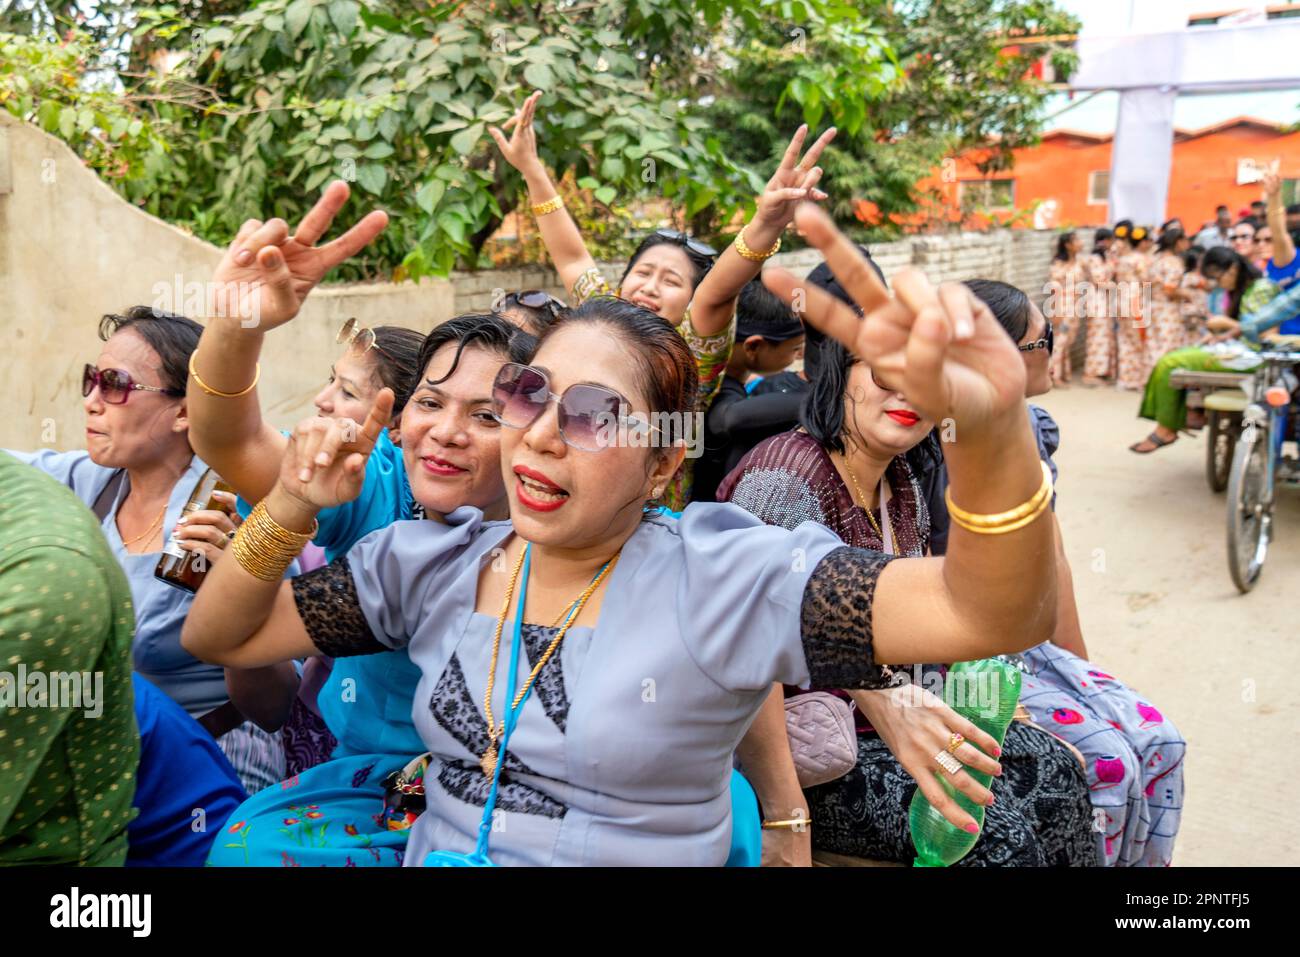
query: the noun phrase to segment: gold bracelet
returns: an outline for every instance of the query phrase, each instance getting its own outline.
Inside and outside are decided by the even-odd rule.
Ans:
[[[538,217],[548,214],[560,209],[565,205],[563,197],[558,194],[550,199],[542,203],[532,205],[531,209],[533,214]]]
[[[752,262],[762,262],[776,254],[780,250],[782,241],[779,235],[773,247],[764,252],[757,252],[748,246],[744,240],[744,228],[742,228],[735,238],[734,245],[739,255]]]
[[[195,361],[197,350],[190,355],[188,370],[190,375],[204,392],[212,396],[228,398],[240,397],[250,392],[257,385],[260,378],[260,363],[255,363],[255,376],[253,382],[246,388],[241,391],[232,393],[221,392],[212,388],[205,384],[198,374],[195,367]]]
[[[791,819],[778,821],[762,821],[761,825],[761,829],[766,830],[777,830],[781,829],[792,830],[797,830],[803,827],[810,827],[812,822],[810,818],[795,818]]]
[[[271,516],[263,500],[256,505],[247,519],[241,524],[232,543],[231,550],[237,562],[251,575],[261,580],[271,582],[278,581],[291,563],[318,532],[318,523],[314,519],[312,531],[308,533],[297,533],[283,527]]]
[[[979,534],[1003,534],[1023,528],[1039,517],[1050,505],[1053,486],[1050,469],[1046,463],[1039,461],[1043,474],[1043,483],[1030,499],[1016,508],[999,513],[979,514],[968,512],[956,506],[952,501],[950,488],[945,491],[945,499],[950,516],[955,524],[969,531]]]

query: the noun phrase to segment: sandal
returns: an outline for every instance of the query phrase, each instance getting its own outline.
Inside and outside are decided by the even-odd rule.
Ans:
[[[1153,432],[1143,440],[1130,446],[1129,450],[1139,454],[1149,454],[1159,449],[1159,448],[1173,444],[1176,439],[1168,440],[1164,440],[1157,433]],[[1144,449],[1140,447],[1145,443],[1150,443],[1152,447]]]

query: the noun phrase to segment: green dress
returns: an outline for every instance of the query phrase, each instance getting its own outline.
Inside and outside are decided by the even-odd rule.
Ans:
[[[1218,347],[1193,346],[1168,352],[1158,360],[1147,381],[1138,417],[1152,420],[1176,433],[1186,427],[1186,391],[1171,386],[1171,375],[1177,369],[1218,372],[1246,371],[1258,365],[1258,359],[1252,359],[1251,353],[1260,347],[1244,340],[1238,340],[1232,345],[1225,343]],[[1260,279],[1251,284],[1243,295],[1239,314],[1244,317],[1256,313],[1279,291],[1279,287],[1268,280]]]
[[[135,722],[130,655],[134,620],[128,583],[91,512],[64,486],[6,453],[0,453],[0,865],[120,865],[125,862],[140,741]]]

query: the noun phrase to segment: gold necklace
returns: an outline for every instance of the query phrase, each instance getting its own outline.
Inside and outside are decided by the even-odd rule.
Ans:
[[[495,630],[484,704],[485,715],[488,729],[489,745],[482,756],[480,765],[486,777],[491,778],[495,772],[498,756],[497,742],[504,732],[504,721],[498,726],[494,717],[491,704],[503,629],[527,550],[525,546],[516,562]],[[602,569],[596,577],[556,621],[557,626],[562,618],[568,617],[533,669],[510,705],[511,713],[516,710],[543,668],[558,647],[573,621],[577,619],[586,603],[617,563],[621,549]]]
[[[860,507],[864,512],[877,537],[884,543],[884,537],[882,529],[872,513],[870,507],[870,500],[864,495],[856,477],[848,462],[847,457],[841,454],[845,472],[847,473],[861,503]]]
[[[130,540],[123,540],[124,547],[128,547],[144,538],[146,534],[151,537],[155,533],[157,526],[161,525],[167,507],[166,503],[155,520],[150,524],[145,533]]]

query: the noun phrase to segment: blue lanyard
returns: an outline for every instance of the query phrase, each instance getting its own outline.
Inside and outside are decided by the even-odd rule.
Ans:
[[[503,732],[492,783],[485,805],[474,856],[480,858],[480,864],[489,865],[488,848],[493,816],[498,797],[500,776],[504,767],[510,739],[532,690],[531,684],[517,705],[509,708],[503,722]],[[517,688],[520,649],[523,643],[522,632],[531,559],[531,542],[525,546],[524,560],[518,585],[519,594],[514,623],[506,704],[513,701]],[[573,602],[562,624],[567,625],[579,611],[579,602]]]

